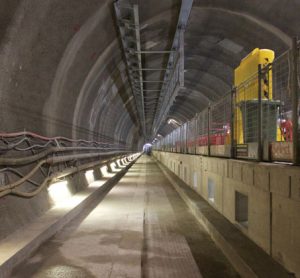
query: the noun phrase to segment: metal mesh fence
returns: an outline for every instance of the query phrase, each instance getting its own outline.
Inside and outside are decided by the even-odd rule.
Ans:
[[[193,119],[187,123],[187,145],[188,153],[192,154],[196,152],[196,119]]]
[[[196,144],[196,153],[199,154],[208,154],[208,109],[206,109],[204,110],[196,116],[197,126],[197,132],[196,137],[197,135]]]
[[[292,102],[291,77],[292,66],[291,59],[291,51],[288,51],[283,55],[276,59],[272,65],[269,71],[269,76],[272,72],[273,80],[273,84],[271,98],[274,102],[277,111],[276,115],[278,120],[277,127],[277,136],[274,136],[274,130],[269,130],[273,125],[271,121],[266,127],[268,130],[268,137],[267,137],[269,141],[292,141]]]
[[[180,152],[180,128],[177,128],[177,129],[173,131],[174,136],[175,148],[175,152]]]
[[[199,113],[192,119],[178,128],[168,135],[168,150],[184,153],[220,156],[254,159],[269,161],[294,161],[296,152],[293,138],[297,138],[299,145],[300,123],[300,68],[299,41],[297,47],[287,51],[263,68],[237,86],[234,95],[230,92],[217,102],[213,103],[206,109]],[[298,132],[294,131],[293,124],[298,121]],[[295,99],[295,90],[298,90],[298,99]],[[166,141],[161,140],[160,149]],[[298,71],[294,65],[298,62]],[[297,73],[297,81],[293,77]],[[294,55],[297,50],[298,56]]]
[[[210,127],[209,135],[210,151],[211,155],[230,156],[230,132],[231,110],[231,92],[227,94],[223,98],[216,103],[211,106],[210,111],[210,123],[209,127]]]
[[[259,126],[258,117],[258,90],[259,86],[258,79],[258,74],[255,74],[248,79],[244,82],[239,85],[236,89],[235,97],[234,116],[234,125],[236,148],[236,156],[238,157],[257,158],[258,144],[258,130]]]
[[[181,134],[181,152],[183,153],[187,153],[187,123],[189,122],[187,122],[182,125]]]
[[[269,98],[265,102],[263,117],[263,127],[262,127],[264,146],[270,146],[270,160],[275,160],[292,161],[292,155],[293,127],[292,120],[293,116],[292,111],[293,90],[291,84],[292,84],[293,56],[292,50],[289,50],[282,55],[275,59],[275,61],[263,71],[263,86],[266,87],[266,81],[268,81],[270,89]]]

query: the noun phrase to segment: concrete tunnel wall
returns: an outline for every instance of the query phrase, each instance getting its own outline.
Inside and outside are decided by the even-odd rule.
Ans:
[[[133,96],[129,84],[114,14],[112,0],[45,0],[41,1],[23,0],[0,0],[0,131],[7,132],[27,130],[47,136],[63,136],[82,139],[97,140],[107,139],[116,143],[125,143],[129,150],[141,149],[144,142]],[[300,18],[297,13],[300,9],[299,0],[287,1],[270,0],[263,2],[259,0],[248,1],[232,0],[195,0],[185,38],[185,88],[180,91],[170,112],[169,116],[183,122],[191,118],[197,112],[206,107],[209,102],[219,98],[231,88],[233,71],[241,59],[255,47],[275,49],[277,56],[290,47],[292,37],[299,34]],[[158,0],[144,1],[140,0],[143,47],[149,49],[154,45],[158,49],[167,49],[171,47],[181,1],[177,0]],[[0,200],[1,217],[5,217],[5,225],[1,225],[0,230],[2,237],[26,224],[51,207],[46,190],[33,199],[19,199],[11,195]],[[253,239],[268,251],[266,231],[259,233],[253,232]],[[166,58],[151,57],[145,66],[154,67],[164,66]],[[164,123],[159,132],[163,135],[169,133],[174,127]],[[146,78],[153,79],[161,77],[156,73],[150,73]],[[85,183],[75,176],[78,183]]]
[[[130,88],[124,62],[115,19],[112,0],[103,1],[91,0],[87,2],[76,0],[57,1],[1,0],[0,19],[0,106],[1,131],[29,130],[49,136],[60,135],[76,138],[98,139],[105,137],[116,141],[123,141],[132,147],[142,147],[141,133],[134,100]],[[277,56],[291,46],[291,37],[299,34],[299,18],[295,13],[300,7],[299,1],[249,1],[217,1],[195,1],[186,33],[185,40],[186,89],[181,90],[169,116],[185,122],[210,102],[217,99],[229,90],[232,84],[232,72],[242,58],[255,47],[275,49]],[[162,1],[154,0],[150,2],[140,0],[140,10],[143,29],[141,34],[144,48],[156,47],[162,49],[170,47],[175,29],[180,5],[180,0],[172,0]],[[163,61],[154,56],[146,63],[149,67],[163,65]],[[170,132],[170,127],[166,124],[161,130],[163,134]],[[159,77],[155,72],[148,75],[149,79]]]
[[[153,151],[154,157],[166,166],[195,191],[199,194],[212,206],[251,239],[266,252],[288,269],[299,277],[300,273],[300,235],[299,231],[300,223],[299,215],[300,205],[300,171],[299,167],[265,163],[259,163],[201,156],[197,155],[191,155]],[[236,203],[236,192],[241,193],[248,197],[248,226],[247,228],[237,220]],[[214,185],[213,199],[209,194],[209,183]]]
[[[124,141],[132,148],[141,148],[143,142],[137,117],[135,103],[129,85],[128,78],[124,62],[113,10],[113,1],[97,1],[92,0],[87,2],[70,0],[71,1],[15,1],[11,4],[4,3],[2,12],[6,19],[2,30],[0,58],[1,64],[0,82],[1,98],[1,129],[6,131],[29,130],[51,136],[59,134],[68,137],[98,140],[102,137],[108,138],[112,141]],[[173,1],[164,1],[159,12],[163,12],[173,6]],[[145,17],[151,17],[159,11],[155,9]],[[170,15],[167,11],[167,22]]]
[[[0,227],[0,241],[17,230],[30,223],[36,220],[36,219],[55,206],[62,205],[63,199],[62,201],[61,196],[65,196],[66,199],[70,198],[76,194],[87,189],[93,180],[99,180],[104,176],[101,169],[103,167],[108,167],[108,171],[111,171],[110,166],[111,163],[116,164],[121,157],[117,157],[110,159],[108,163],[103,163],[99,161],[94,162],[95,166],[86,169],[70,175],[68,175],[62,179],[54,180],[50,185],[61,182],[65,183],[65,187],[61,189],[65,192],[60,193],[55,191],[55,196],[51,196],[50,190],[45,189],[36,196],[30,199],[22,198],[18,198],[15,196],[9,195],[1,198],[0,205],[0,222],[2,223]],[[93,171],[91,176],[89,177],[85,174],[89,171]],[[26,184],[23,186],[32,189],[33,185]]]

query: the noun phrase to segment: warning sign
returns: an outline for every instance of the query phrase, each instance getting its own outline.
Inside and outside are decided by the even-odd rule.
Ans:
[[[238,144],[236,147],[236,156],[239,157],[248,157],[248,144]]]

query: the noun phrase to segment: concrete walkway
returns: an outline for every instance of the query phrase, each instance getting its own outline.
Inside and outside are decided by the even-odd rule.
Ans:
[[[13,273],[12,277],[41,277],[45,278],[53,277],[164,277],[180,278],[185,277],[238,277],[226,259],[194,217],[153,160],[143,155],[137,162],[99,204],[93,205],[75,220],[39,249],[35,255],[22,265]]]

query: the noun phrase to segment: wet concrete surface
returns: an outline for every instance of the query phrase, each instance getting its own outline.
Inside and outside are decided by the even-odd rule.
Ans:
[[[94,204],[55,236],[41,247],[32,257],[16,269],[12,275],[13,278],[39,277],[130,277],[239,277],[222,253],[216,246],[205,230],[197,221],[154,161],[147,156],[143,156],[137,162],[100,203]]]

